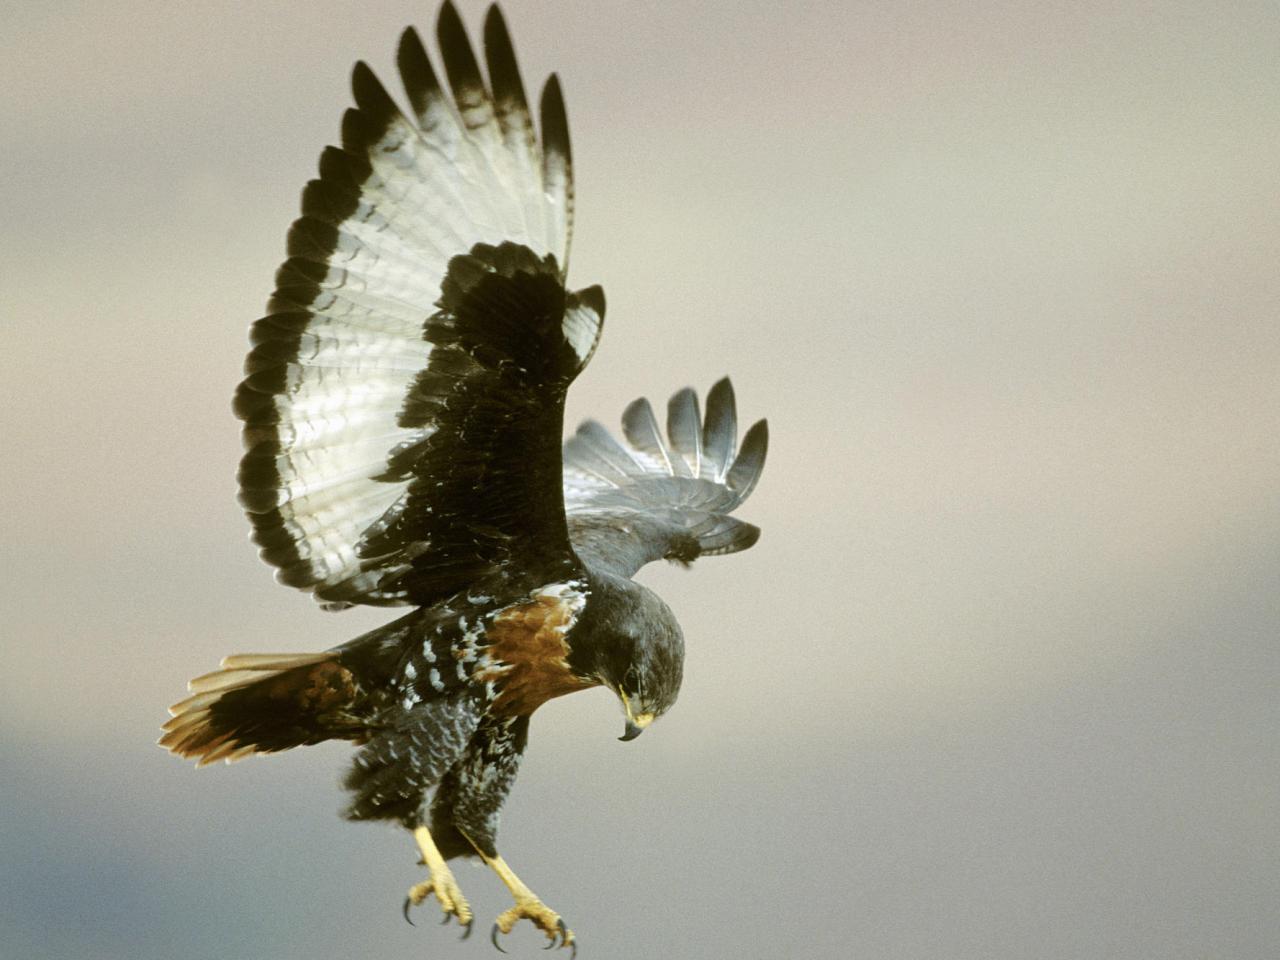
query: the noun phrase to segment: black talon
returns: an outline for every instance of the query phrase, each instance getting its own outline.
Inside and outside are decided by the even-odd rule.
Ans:
[[[465,930],[459,940],[467,940],[473,931],[474,920],[474,916],[464,924]]]
[[[447,925],[450,920],[450,913],[445,913],[440,925]]]
[[[557,926],[562,938],[560,948],[567,946],[571,947],[570,960],[574,960],[576,956],[577,946],[576,940],[570,940],[571,935],[567,928],[563,918],[559,918],[557,924]]]
[[[495,923],[492,929],[491,936],[491,940],[494,946],[499,952],[506,953],[505,949],[501,947],[498,938],[500,931],[498,925]]]
[[[410,909],[412,904],[411,897],[406,896],[403,906],[403,915],[405,920],[412,926],[416,926],[410,916]]]
[[[562,948],[570,944],[569,938],[570,933],[562,917],[557,919],[557,928],[560,938],[559,948]],[[554,946],[554,937],[553,944]]]

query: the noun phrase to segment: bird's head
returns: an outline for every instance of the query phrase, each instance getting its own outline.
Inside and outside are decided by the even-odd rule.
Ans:
[[[631,741],[673,705],[677,697],[682,679],[684,656],[683,634],[670,608],[653,592],[631,581],[610,577],[610,584],[593,584],[593,598],[600,616],[592,631],[592,677],[612,690],[618,696],[624,711],[626,727],[622,740]]]
[[[677,623],[663,604],[669,619],[657,629],[650,628],[646,632],[622,635],[614,642],[620,654],[608,673],[607,683],[617,694],[624,710],[626,726],[621,740],[628,741],[636,738],[656,719],[669,710],[677,698],[682,679],[684,651],[683,635]]]

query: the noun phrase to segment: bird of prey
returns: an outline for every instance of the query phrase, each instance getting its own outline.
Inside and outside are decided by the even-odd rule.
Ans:
[[[253,324],[245,377],[234,398],[246,448],[239,470],[240,496],[262,554],[282,583],[311,592],[325,606],[407,605],[411,613],[324,653],[238,654],[189,684],[190,696],[171,707],[161,745],[204,764],[341,738],[361,746],[346,779],[349,819],[397,821],[410,831],[429,876],[409,890],[404,913],[434,893],[443,912],[470,930],[474,916],[446,862],[477,854],[509,888],[515,904],[496,919],[492,942],[527,918],[555,944],[577,947],[572,931],[513,872],[495,847],[499,812],[514,780],[534,710],[551,698],[603,684],[617,694],[630,741],[672,706],[682,680],[683,632],[666,603],[630,578],[646,563],[736,552],[754,544],[760,531],[730,515],[753,490],[766,458],[767,424],[755,423],[739,443],[733,391],[727,378],[710,388],[703,413],[689,388],[670,397],[664,432],[647,400],[634,401],[622,415],[624,442],[591,420],[562,442],[565,392],[595,351],[606,306],[598,285],[570,292],[565,285],[573,211],[572,163],[561,87],[553,74],[543,87],[536,132],[503,16],[494,5],[483,23],[483,74],[456,9],[446,0],[438,16],[437,39],[449,95],[413,28],[402,34],[396,61],[409,109],[403,113],[365,63],[356,63],[340,146],[327,148],[305,190],[265,316]]]

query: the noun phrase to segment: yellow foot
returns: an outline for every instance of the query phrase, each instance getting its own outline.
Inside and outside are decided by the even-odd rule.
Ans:
[[[546,949],[550,949],[558,944],[561,948],[571,947],[570,959],[575,958],[577,947],[574,934],[569,930],[560,916],[544,904],[535,896],[530,895],[526,897],[519,897],[514,906],[499,915],[492,930],[491,939],[495,947],[500,951],[505,953],[498,939],[499,934],[508,935],[520,919],[528,919],[544,932],[550,941]]]
[[[412,921],[409,915],[410,907],[421,904],[430,894],[435,893],[444,915],[443,923],[448,923],[451,916],[456,917],[465,930],[462,940],[471,934],[474,916],[455,879],[445,862],[426,827],[419,826],[412,831],[421,856],[421,863],[429,868],[430,875],[428,879],[410,888],[403,907],[404,918],[412,925]]]
[[[442,865],[434,869],[430,878],[411,887],[404,901],[403,912],[405,919],[412,925],[409,911],[411,907],[419,905],[434,893],[444,914],[443,923],[448,923],[451,917],[456,917],[460,925],[466,928],[462,938],[468,937],[472,930],[474,915],[450,871]]]

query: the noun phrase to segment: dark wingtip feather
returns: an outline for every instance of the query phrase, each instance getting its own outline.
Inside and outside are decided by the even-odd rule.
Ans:
[[[714,384],[707,394],[704,424],[704,455],[713,468],[717,478],[723,478],[732,464],[735,449],[737,428],[736,415],[736,400],[730,379],[726,376]]]
[[[364,110],[376,114],[379,106],[380,94],[385,95],[378,80],[371,67],[364,60],[357,60],[352,68],[351,77],[351,87],[357,106]]]
[[[736,459],[726,478],[727,485],[737,494],[740,501],[747,498],[758,481],[766,459],[768,440],[768,431],[767,420],[762,419],[753,425],[746,434]]]
[[[701,416],[697,394],[692,388],[686,387],[671,396],[668,403],[667,430],[671,447],[681,455],[672,459],[672,465],[685,475],[700,476],[702,455],[701,448]],[[682,469],[682,461],[689,473]]]
[[[489,8],[484,22],[483,35],[484,47],[491,90],[494,98],[503,108],[504,113],[513,109],[527,117],[528,105],[515,54],[513,42],[501,11],[494,3]]]
[[[402,32],[397,50],[397,67],[405,93],[415,114],[420,120],[425,116],[432,101],[443,98],[443,92],[421,38],[416,29],[410,26]]]
[[[593,311],[602,321],[605,317],[606,307],[605,295],[602,286],[595,284],[573,292],[579,302]]]
[[[461,18],[452,0],[443,0],[437,18],[437,32],[443,29],[443,25],[447,22],[451,25],[450,29],[462,29],[462,23]]]
[[[353,68],[351,82],[353,95],[360,112],[368,122],[369,133],[374,143],[379,139],[400,115],[399,109],[374,72],[364,61],[358,61]]]
[[[662,460],[669,472],[671,468],[671,459],[654,412],[648,398],[641,397],[631,402],[623,412],[622,421],[624,436],[635,448]]]
[[[572,160],[567,115],[558,74],[552,73],[544,85],[540,100],[540,120],[542,143],[544,155],[560,157],[568,168]]]
[[[326,264],[336,248],[339,237],[339,228],[333,224],[310,216],[304,216],[294,221],[287,234],[286,247],[288,256],[306,259],[319,263]]]
[[[442,5],[437,21],[437,38],[447,77],[461,112],[477,98],[485,96],[485,87],[476,58],[462,20],[453,4],[448,0]]]
[[[360,186],[372,171],[366,156],[356,156],[339,147],[329,146],[322,151],[319,163],[320,178],[323,182],[330,183],[346,191],[349,197],[350,210],[353,212],[358,203]],[[347,114],[357,119],[360,115],[356,110],[348,110]]]
[[[313,179],[307,183],[302,193],[301,208],[303,215],[336,225],[340,224],[350,216],[358,206],[360,194],[338,182],[327,181],[323,179]]]
[[[377,129],[367,114],[353,106],[344,112],[341,123],[341,136],[342,150],[353,158],[367,159],[371,147],[380,137],[383,130]]]

